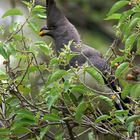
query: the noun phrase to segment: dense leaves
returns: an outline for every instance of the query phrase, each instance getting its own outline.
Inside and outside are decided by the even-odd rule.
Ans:
[[[118,23],[115,27],[117,36],[125,46],[119,50],[122,55],[115,54],[114,48],[109,49],[112,51],[107,60],[111,63],[111,72],[110,70],[106,73],[106,77],[98,70],[94,67],[88,66],[83,66],[83,73],[88,74],[101,86],[105,86],[105,80],[114,79],[107,84],[110,88],[110,83],[120,80],[120,86],[116,85],[117,90],[108,95],[103,92],[95,93],[95,89],[90,89],[85,83],[80,81],[80,75],[77,74],[82,67],[73,68],[71,66],[69,70],[60,69],[59,66],[67,67],[71,59],[76,55],[71,52],[70,47],[72,41],[65,45],[63,50],[58,57],[53,50],[52,44],[45,41],[38,36],[38,32],[41,27],[36,21],[39,18],[46,18],[45,12],[45,8],[32,2],[23,1],[30,13],[23,23],[13,22],[7,30],[3,30],[3,34],[7,33],[11,34],[5,40],[0,42],[0,54],[5,59],[3,63],[4,69],[0,68],[0,102],[1,106],[0,111],[0,139],[8,140],[11,139],[35,139],[39,140],[48,139],[56,139],[56,140],[81,138],[84,134],[88,140],[92,140],[95,138],[93,130],[99,131],[98,133],[110,134],[119,137],[119,139],[139,139],[140,111],[139,106],[140,80],[139,72],[133,62],[136,56],[140,55],[140,42],[139,33],[140,17],[139,19],[140,10],[139,6],[140,2],[134,1],[121,0],[116,2],[112,7],[107,15],[106,20],[114,19],[118,21]],[[5,12],[2,17],[4,18],[18,15],[23,16],[23,13],[18,9],[12,9]],[[23,30],[26,25],[36,37],[36,39],[27,37]],[[117,110],[115,103],[121,103],[122,103],[126,110]],[[129,98],[132,103],[124,102],[126,98]],[[121,100],[117,95],[119,91],[121,98]],[[85,2],[82,1],[76,1],[81,4]],[[46,59],[41,60],[40,56]],[[130,6],[129,9],[125,7]]]

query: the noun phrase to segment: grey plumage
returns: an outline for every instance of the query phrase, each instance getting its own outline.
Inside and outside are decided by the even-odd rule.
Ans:
[[[70,61],[70,65],[73,66],[75,66],[75,61],[79,62],[78,63],[78,65],[82,65],[87,61],[86,58],[87,57],[92,64],[93,65],[97,68],[98,68],[104,75],[106,71],[109,70],[109,67],[106,61],[98,51],[86,45],[81,43],[81,39],[79,34],[77,30],[69,21],[62,12],[58,9],[54,0],[48,0],[47,3],[48,3],[47,18],[47,27],[49,31],[45,34],[50,36],[54,39],[55,43],[55,48],[57,53],[61,52],[61,50],[64,46],[64,44],[68,44],[69,41],[73,40],[74,44],[73,42],[70,49],[74,52],[76,52],[80,55],[78,55]],[[75,43],[77,44],[81,44],[81,47],[79,48],[76,47]]]
[[[40,29],[42,30],[47,29],[48,31],[43,35],[47,35],[50,36],[54,39],[55,43],[55,49],[58,55],[62,50],[63,47],[64,49],[64,44],[68,45],[69,41],[73,40],[73,42],[70,47],[72,49],[70,50],[77,53],[77,54],[70,62],[70,66],[76,67],[75,63],[78,63],[79,66],[81,66],[87,62],[90,63],[88,64],[94,66],[99,70],[99,72],[100,70],[105,77],[107,73],[110,72],[110,68],[107,62],[103,57],[100,52],[99,53],[96,49],[89,47],[89,46],[82,43],[81,40],[80,36],[77,30],[69,21],[62,12],[58,9],[54,0],[47,0],[47,27]],[[92,77],[87,73],[85,75],[83,69],[80,69],[78,74],[80,75],[80,79],[84,79],[84,75],[85,77],[85,84],[91,88],[92,88],[105,93],[114,93],[113,89],[115,85],[111,85],[110,88],[107,86],[101,85]],[[107,79],[110,81],[113,79],[111,78]],[[105,106],[103,104],[102,108],[107,106]],[[77,47],[77,45],[80,45],[80,47]]]
[[[68,45],[69,41],[73,40],[73,42],[70,47],[71,51],[72,51],[78,54],[73,58],[72,58],[70,62],[70,66],[76,67],[75,63],[81,66],[86,62],[88,62],[90,65],[95,66],[106,78],[106,74],[110,73],[110,68],[107,62],[103,57],[100,52],[99,53],[96,49],[89,47],[89,46],[82,43],[81,40],[80,36],[77,30],[74,25],[70,23],[70,22],[65,16],[61,10],[59,10],[55,2],[55,0],[47,0],[47,27],[41,29],[41,31],[43,30],[47,30],[47,32],[42,35],[47,35],[53,38],[55,43],[55,49],[58,55],[61,52],[64,47],[64,44]],[[106,93],[107,91],[110,95],[111,92],[113,95],[114,91],[113,90],[117,91],[115,84],[118,82],[112,82],[112,80],[115,81],[114,77],[109,77],[107,80],[105,77],[105,80],[109,88],[104,88],[104,86],[103,84],[103,88],[101,88],[95,79],[91,78],[85,82],[87,85],[88,87],[90,84],[90,88],[94,88],[100,90],[101,91]],[[81,71],[80,70],[80,76],[82,75],[81,73],[85,73]],[[77,47],[77,45],[80,45],[80,47]],[[108,89],[106,90],[104,92],[104,89]],[[96,88],[96,84],[98,87]],[[123,107],[119,107],[120,109]],[[83,75],[82,78],[80,79],[83,79]],[[95,85],[93,84],[96,83]]]

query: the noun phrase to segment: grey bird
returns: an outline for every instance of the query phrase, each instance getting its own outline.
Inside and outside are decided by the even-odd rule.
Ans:
[[[69,66],[76,67],[77,65],[82,67],[86,62],[90,65],[98,69],[102,74],[106,84],[108,85],[104,86],[106,85],[101,85],[91,76],[87,73],[84,76],[84,72],[82,68],[79,71],[80,79],[84,79],[85,76],[85,84],[91,88],[97,90],[99,94],[104,92],[107,96],[114,93],[114,92],[118,92],[117,87],[116,89],[116,84],[119,84],[117,80],[116,83],[114,77],[105,78],[107,74],[111,72],[110,67],[107,62],[103,57],[100,52],[99,52],[95,49],[89,46],[82,43],[81,44],[81,39],[79,34],[77,30],[74,25],[70,23],[70,22],[56,5],[55,0],[47,0],[47,24],[45,27],[41,28],[40,33],[41,36],[48,36],[52,37],[55,43],[55,49],[58,56],[64,47],[64,44],[68,45],[67,44],[72,40],[73,42],[70,47],[71,51],[76,53],[77,55],[73,58],[70,61]],[[116,107],[119,109],[123,109],[122,104],[121,106],[120,100],[116,100]],[[80,48],[76,46],[80,44]],[[119,94],[117,98],[120,98]],[[105,140],[104,137],[103,135],[103,139]],[[71,67],[67,67],[67,69],[69,68]]]
[[[70,47],[71,51],[75,52],[78,54],[73,58],[72,58],[69,65],[75,67],[77,63],[79,67],[80,66],[81,66],[87,62],[91,65],[95,67],[100,71],[101,71],[104,76],[110,72],[110,68],[107,62],[103,57],[102,54],[95,49],[86,45],[81,43],[81,39],[79,34],[77,30],[74,25],[70,23],[70,22],[56,5],[55,1],[53,0],[47,0],[47,26],[43,27],[40,31],[44,31],[46,30],[48,32],[43,32],[43,33],[39,35],[44,36],[49,36],[53,38],[55,43],[55,49],[58,55],[62,50],[63,47],[64,49],[64,44],[68,44],[70,42],[69,41],[73,40],[73,42]],[[111,77],[107,80],[106,81],[110,87],[102,85],[104,86],[102,86],[94,79],[89,76],[89,74],[85,74],[87,75],[85,76],[87,80],[85,80],[86,85],[87,85],[91,88],[95,89],[98,91],[99,91],[111,94],[115,88],[116,91],[115,82],[111,82],[115,79]],[[83,70],[79,71],[79,75],[82,75],[83,71],[81,71]],[[76,46],[80,44],[80,48]],[[84,77],[79,77],[82,79],[85,77],[83,76]],[[90,77],[90,81],[89,79]]]

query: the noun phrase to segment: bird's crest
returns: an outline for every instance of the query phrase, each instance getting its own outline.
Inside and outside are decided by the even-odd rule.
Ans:
[[[49,7],[51,5],[49,4],[54,4],[56,2],[53,0],[46,0],[46,7]]]

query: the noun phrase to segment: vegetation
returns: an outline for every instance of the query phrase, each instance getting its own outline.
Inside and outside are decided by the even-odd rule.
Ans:
[[[86,134],[86,139],[93,140],[95,136],[94,129],[104,134],[110,134],[124,140],[129,139],[136,139],[140,138],[139,134],[140,116],[139,102],[140,92],[140,85],[139,70],[134,63],[135,58],[140,55],[140,40],[139,36],[140,30],[140,4],[139,0],[120,0],[115,3],[107,14],[106,20],[117,20],[117,25],[114,26],[115,31],[117,36],[124,46],[125,47],[119,49],[122,55],[118,55],[113,48],[117,47],[116,40],[109,49],[106,56],[108,61],[109,61],[115,77],[120,81],[122,88],[120,89],[122,99],[129,97],[132,103],[125,103],[127,110],[116,110],[114,103],[116,96],[106,97],[103,93],[99,95],[99,92],[86,86],[80,79],[78,73],[79,68],[72,68],[69,70],[65,70],[59,69],[59,65],[62,64],[67,65],[72,57],[76,55],[71,52],[69,47],[71,43],[71,40],[65,47],[64,51],[57,57],[53,49],[51,43],[46,43],[46,41],[36,39],[33,43],[31,38],[26,37],[23,30],[27,24],[34,34],[38,35],[40,27],[33,22],[39,18],[47,18],[44,14],[45,8],[39,5],[35,5],[35,1],[31,2],[23,2],[26,6],[29,12],[28,16],[23,23],[19,23],[15,22],[10,25],[8,31],[4,30],[1,25],[0,32],[3,35],[9,31],[9,36],[4,41],[0,41],[0,54],[6,59],[3,63],[5,70],[0,69],[0,102],[1,106],[0,111],[0,139],[6,140],[13,139],[35,139],[39,140],[48,139],[56,139],[56,140],[81,138]],[[102,74],[93,67],[86,66],[83,66],[83,70],[93,76],[102,85],[104,85],[104,81],[102,77]],[[24,16],[22,12],[18,9],[12,9],[5,12],[2,18],[19,15]],[[104,112],[100,106],[103,101],[109,108],[109,112]],[[38,50],[47,58],[47,62],[40,62],[39,60],[40,54]],[[15,59],[16,64],[12,65],[11,56]]]

